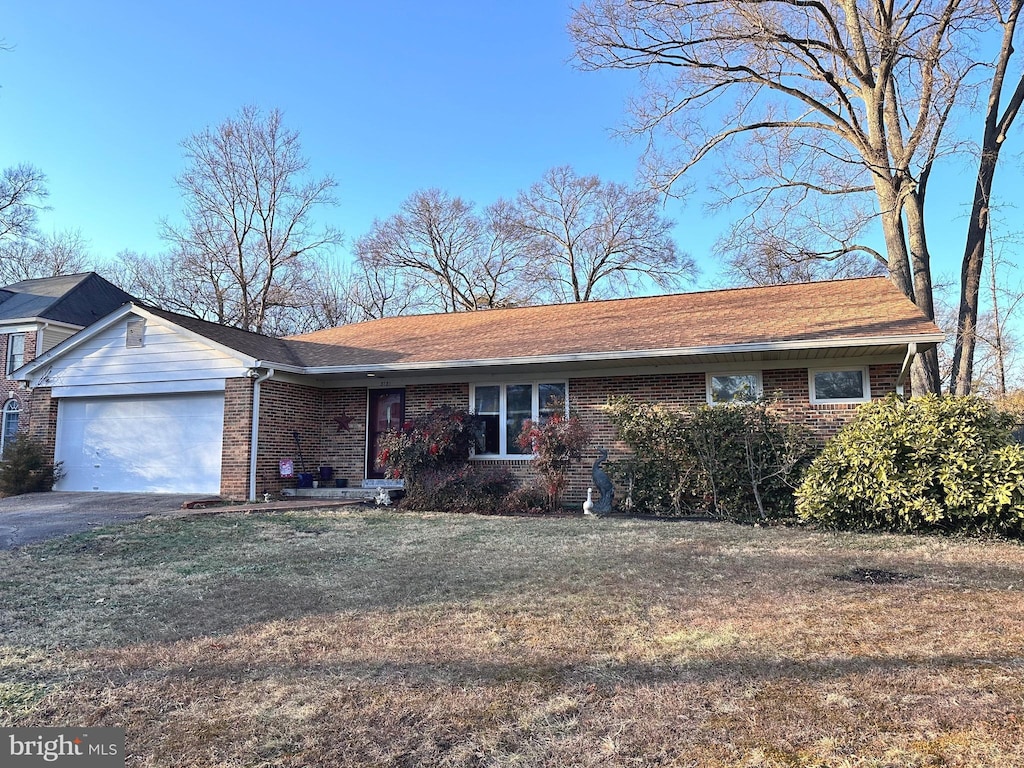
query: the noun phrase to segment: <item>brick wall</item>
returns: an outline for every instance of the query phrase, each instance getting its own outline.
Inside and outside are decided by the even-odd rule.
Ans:
[[[246,378],[230,378],[225,380],[224,423],[221,464],[221,496],[227,499],[240,500],[248,498],[248,480],[250,453],[253,380]]]
[[[34,394],[24,388],[21,383],[7,378],[6,372],[8,348],[10,334],[2,333],[0,337],[0,408],[9,400],[13,399],[18,402],[21,410],[19,421],[19,433],[41,436],[45,432],[48,421],[44,421],[39,430],[40,434],[36,434],[31,427],[33,417],[32,402]],[[25,332],[24,363],[31,362],[36,356],[37,333],[33,332]],[[54,429],[55,427],[55,411],[54,413]]]
[[[41,441],[48,450],[48,455],[53,456],[55,452],[58,405],[59,401],[53,398],[51,388],[47,387],[35,388],[22,404],[23,409],[19,424],[19,431]]]
[[[364,477],[367,413],[367,388],[360,387],[324,391],[324,415],[318,436],[318,455],[322,464],[333,468],[333,477],[347,479],[350,486],[357,486]],[[348,430],[344,428],[344,421],[348,421]],[[342,418],[341,424],[335,418]]]
[[[294,487],[296,481],[279,478],[279,460],[293,458],[296,470],[315,472],[320,465],[332,466],[335,477],[345,478],[355,486],[365,475],[367,389],[362,387],[324,390],[271,380],[262,384],[256,492],[278,493],[283,487]],[[700,406],[706,402],[705,374],[701,372],[667,374],[633,375],[571,379],[568,386],[571,405],[594,435],[581,464],[574,469],[565,501],[575,506],[581,503],[591,482],[590,470],[600,447],[608,448],[611,460],[627,455],[627,446],[615,439],[614,428],[601,409],[612,397],[626,395],[676,408]],[[777,408],[788,421],[805,425],[822,443],[853,417],[857,404],[811,404],[807,368],[764,370],[762,378],[765,393],[777,399]],[[226,498],[244,498],[247,494],[248,456],[251,424],[248,418],[252,394],[251,379],[230,379],[226,390],[222,493]],[[469,406],[469,383],[448,384],[411,385],[406,388],[406,417],[413,418],[441,405]],[[900,365],[888,364],[869,367],[872,395],[877,398],[893,392]],[[523,481],[533,478],[528,461],[505,460],[480,462],[484,464],[509,467]],[[340,429],[335,417],[348,417],[349,430]],[[305,467],[293,435],[298,432]]]
[[[469,383],[456,383],[451,384],[413,385],[406,387],[406,418],[413,418],[421,416],[438,407],[446,405],[458,408],[469,408]]]

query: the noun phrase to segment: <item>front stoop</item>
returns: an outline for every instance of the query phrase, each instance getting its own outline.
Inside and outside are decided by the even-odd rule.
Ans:
[[[376,501],[381,488],[386,489],[390,498],[394,499],[396,494],[404,489],[403,481],[364,480],[359,487],[288,488],[282,489],[280,496],[290,498],[305,498],[362,501]]]

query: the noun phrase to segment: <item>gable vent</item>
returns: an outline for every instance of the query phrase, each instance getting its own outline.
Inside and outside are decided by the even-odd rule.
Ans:
[[[144,346],[144,341],[145,319],[132,319],[127,321],[126,344],[126,348],[140,348]]]

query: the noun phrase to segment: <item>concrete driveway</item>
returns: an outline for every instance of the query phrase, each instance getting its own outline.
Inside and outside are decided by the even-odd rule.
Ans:
[[[116,493],[45,492],[0,498],[0,550],[89,530],[95,527],[179,511],[183,502],[211,498],[206,495]]]

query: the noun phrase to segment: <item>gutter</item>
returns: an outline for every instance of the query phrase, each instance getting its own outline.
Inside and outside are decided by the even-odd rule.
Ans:
[[[872,346],[907,344],[914,347],[916,353],[918,343],[941,342],[945,337],[942,333],[910,336],[868,337],[834,339],[824,343],[820,340],[803,340],[657,349],[612,350],[597,352],[567,353],[518,357],[424,361],[305,367],[300,371],[308,375],[386,373],[398,373],[408,371],[445,370],[468,368],[541,364],[616,361],[624,359],[650,361],[668,358],[734,354],[797,351],[827,347],[858,348]]]
[[[250,444],[249,482],[248,497],[251,501],[256,499],[256,479],[258,443],[261,383],[272,377],[275,372],[274,368],[268,367],[264,373],[259,372],[263,360],[257,360],[255,366],[249,370],[248,375],[254,379],[253,388],[252,412]]]
[[[910,373],[913,361],[918,351],[917,342],[910,342],[907,347],[907,352],[901,367],[899,375],[896,382],[896,394],[901,398],[905,397],[905,392],[904,385]]]

